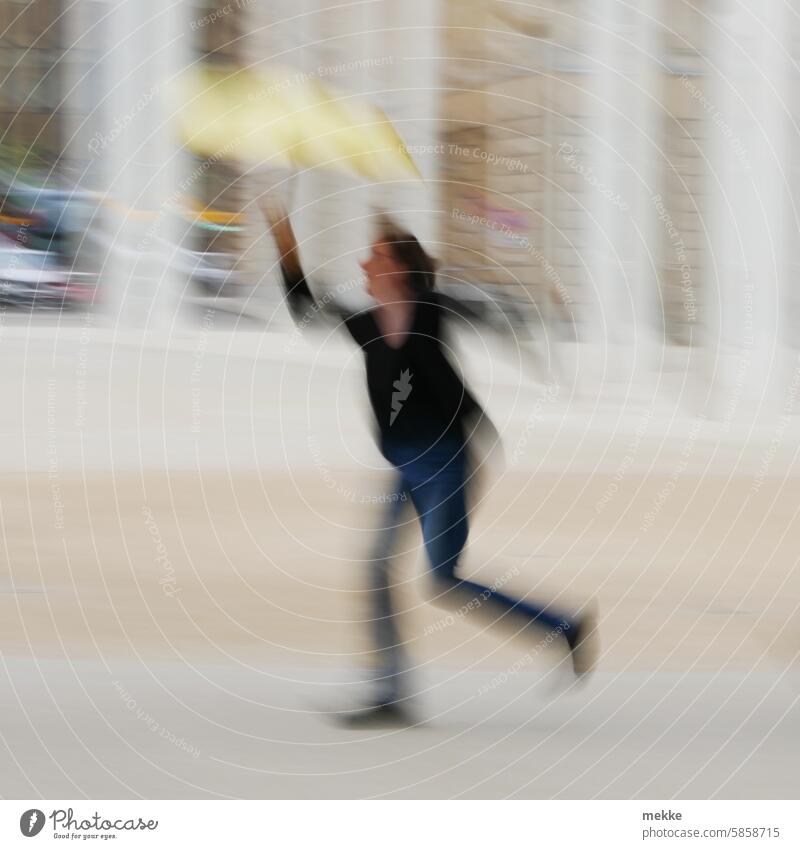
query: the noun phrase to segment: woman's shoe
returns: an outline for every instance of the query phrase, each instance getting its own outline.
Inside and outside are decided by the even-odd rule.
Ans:
[[[580,679],[586,678],[594,669],[597,662],[598,650],[597,615],[595,609],[584,613],[573,630],[566,633],[574,672],[575,676]]]
[[[336,721],[344,727],[355,729],[366,728],[388,728],[411,727],[420,724],[414,714],[403,702],[393,701],[393,702],[369,704],[350,710],[340,712],[335,715]]]

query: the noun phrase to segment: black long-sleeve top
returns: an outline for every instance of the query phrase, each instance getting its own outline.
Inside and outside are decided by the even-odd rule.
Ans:
[[[315,300],[300,268],[295,271],[281,267],[289,307],[296,323],[306,326],[318,315],[325,315],[343,325],[364,354],[369,398],[379,432],[379,443],[384,455],[392,445],[411,445],[422,451],[440,444],[465,445],[471,431],[484,416],[483,410],[464,384],[445,352],[444,329],[447,313],[452,310],[444,305],[448,300],[433,292],[415,298],[415,308],[412,323],[403,344],[395,349],[386,342],[374,315],[374,307],[355,312],[348,311],[335,302],[323,304]]]

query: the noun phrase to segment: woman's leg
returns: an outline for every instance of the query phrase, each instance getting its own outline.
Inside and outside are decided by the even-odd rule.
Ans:
[[[398,476],[394,490],[388,493],[390,500],[386,508],[381,524],[376,533],[370,564],[370,593],[372,616],[370,622],[376,657],[375,683],[376,689],[376,701],[380,703],[390,703],[405,695],[407,667],[406,655],[397,626],[395,605],[393,601],[391,567],[395,547],[408,503],[408,494],[403,490],[402,481]]]
[[[569,643],[574,623],[560,612],[538,606],[526,601],[515,599],[493,587],[456,577],[455,573],[468,536],[468,519],[465,495],[465,462],[461,459],[440,470],[424,475],[414,475],[419,482],[410,492],[420,518],[424,542],[435,587],[434,603],[452,609],[464,610],[465,614],[487,605],[503,613],[510,611],[523,616],[548,630],[563,634]]]

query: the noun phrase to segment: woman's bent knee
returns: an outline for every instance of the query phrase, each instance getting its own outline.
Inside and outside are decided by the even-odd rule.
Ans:
[[[450,610],[459,609],[464,603],[464,593],[461,587],[461,581],[454,576],[453,569],[434,569],[431,573],[431,586],[430,601],[438,607]]]

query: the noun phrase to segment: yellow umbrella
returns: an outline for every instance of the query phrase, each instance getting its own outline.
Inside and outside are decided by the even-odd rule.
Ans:
[[[181,136],[188,147],[199,155],[206,157],[255,159],[277,166],[289,166],[288,151],[295,142],[295,128],[286,113],[286,107],[275,94],[265,90],[259,79],[249,72],[230,69],[204,67],[199,69],[192,69],[180,77],[175,87],[175,105],[173,110]]]
[[[353,149],[350,154],[353,158],[351,165],[357,172],[373,179],[404,178],[412,177],[422,179],[420,174],[402,139],[386,115],[376,107],[355,100],[348,103],[349,124],[347,134],[348,140],[353,141]]]
[[[261,76],[247,69],[195,67],[186,73],[177,86],[178,98],[175,109],[179,130],[188,147],[203,156],[242,158],[259,163],[305,167],[332,167],[372,179],[407,178],[422,179],[401,138],[383,112],[372,105],[345,94],[309,75],[285,67],[271,66]]]

